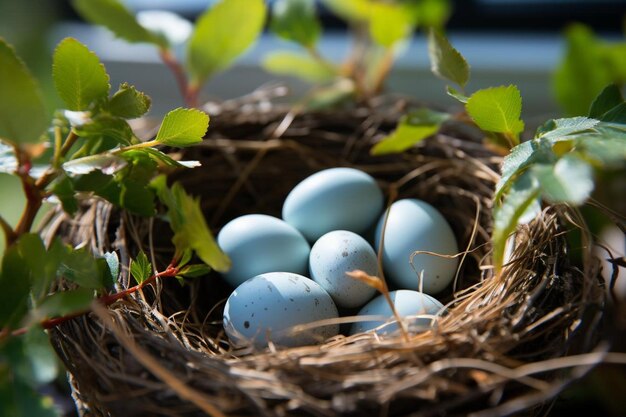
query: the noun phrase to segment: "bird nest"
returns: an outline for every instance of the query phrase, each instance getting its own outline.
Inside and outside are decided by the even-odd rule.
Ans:
[[[373,175],[389,199],[411,197],[427,201],[439,209],[451,224],[461,248],[459,272],[451,288],[438,296],[448,309],[431,330],[418,334],[380,338],[373,332],[349,336],[339,335],[318,345],[294,348],[270,347],[261,351],[231,348],[221,325],[223,305],[231,290],[216,273],[183,284],[166,278],[105,308],[96,305],[91,313],[59,325],[50,332],[52,343],[69,371],[76,403],[84,416],[256,416],[459,415],[496,416],[521,411],[542,412],[568,383],[583,374],[590,364],[567,359],[595,348],[605,295],[596,262],[589,256],[578,266],[567,251],[566,234],[573,228],[568,207],[548,205],[538,217],[515,233],[503,272],[496,274],[491,264],[492,197],[502,159],[485,148],[476,132],[449,123],[440,133],[404,153],[372,157],[370,148],[393,128],[407,103],[382,101],[366,107],[353,107],[338,111],[291,114],[264,103],[238,103],[217,107],[207,139],[200,145],[184,152],[184,158],[201,160],[203,167],[176,173],[173,179],[181,182],[189,193],[200,197],[207,221],[215,234],[227,221],[242,214],[261,213],[280,216],[283,199],[295,184],[314,172],[328,167],[351,166]],[[49,219],[46,234],[64,236],[70,243],[89,246],[95,254],[116,250],[124,266],[142,248],[163,269],[173,252],[167,225],[157,217],[144,220],[112,208],[108,203],[93,200],[77,218],[70,219],[60,211]],[[132,285],[127,268],[122,268],[118,289]]]

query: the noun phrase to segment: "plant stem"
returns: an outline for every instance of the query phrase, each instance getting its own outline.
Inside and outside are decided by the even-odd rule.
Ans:
[[[110,305],[119,300],[138,291],[151,284],[158,278],[167,277],[175,277],[179,272],[179,268],[172,263],[164,271],[156,273],[141,283],[134,286],[113,294],[109,294],[96,299],[93,301],[105,306]],[[88,309],[75,312],[64,316],[44,320],[39,324],[45,329],[50,329],[75,318],[88,313],[92,310]],[[19,336],[25,334],[28,330],[28,328],[21,328],[10,332],[10,336]],[[7,329],[3,329],[0,333],[0,340],[2,340],[1,335],[8,335]]]
[[[112,153],[117,154],[118,154],[131,150],[137,149],[148,148],[153,147],[160,144],[161,143],[156,140],[150,140],[152,141],[148,141],[123,147],[113,151]]]
[[[377,69],[371,91],[371,94],[374,95],[381,93],[384,86],[384,83],[393,65],[394,59],[394,52],[392,47],[387,48],[383,57]]]
[[[319,63],[328,70],[334,74],[339,74],[337,67],[323,57],[319,51],[315,46],[311,45],[306,47],[307,52],[311,55],[311,57]]]
[[[182,98],[186,105],[192,107],[197,107],[197,100],[191,100],[194,98],[190,93],[190,86],[184,69],[170,49],[162,48],[158,51],[161,59],[174,75],[175,79]]]

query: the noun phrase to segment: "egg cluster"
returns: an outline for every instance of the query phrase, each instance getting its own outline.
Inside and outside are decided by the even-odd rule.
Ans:
[[[261,214],[253,214],[235,218],[223,227],[217,237],[218,244],[231,259],[233,267],[223,276],[235,289],[226,302],[223,325],[233,345],[252,343],[259,348],[266,346],[268,341],[284,346],[301,346],[321,341],[338,333],[338,308],[345,312],[362,307],[357,315],[391,317],[391,309],[383,296],[374,298],[375,289],[346,275],[348,271],[359,270],[379,277],[377,251],[382,240],[382,263],[386,277],[399,289],[389,294],[399,314],[403,316],[440,314],[443,305],[429,294],[439,293],[452,281],[457,265],[456,259],[444,256],[458,253],[455,236],[443,216],[430,204],[414,199],[402,199],[392,204],[387,214],[384,208],[384,197],[375,180],[364,172],[350,168],[332,168],[315,173],[295,186],[284,202],[281,219]],[[394,331],[397,323],[380,327],[386,320],[375,321],[356,321],[349,332],[353,334],[377,328],[379,333]],[[409,331],[420,331],[430,326],[430,320],[418,317],[409,323]]]

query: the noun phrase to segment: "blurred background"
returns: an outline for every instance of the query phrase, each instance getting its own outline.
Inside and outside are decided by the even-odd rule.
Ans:
[[[451,0],[452,12],[446,29],[452,43],[466,58],[471,66],[471,78],[467,91],[498,85],[516,84],[522,93],[524,117],[530,127],[553,117],[561,117],[566,113],[555,98],[553,83],[554,74],[565,53],[564,31],[575,22],[586,24],[602,42],[623,42],[626,25],[626,0]],[[127,43],[117,39],[105,29],[85,24],[73,10],[68,0],[0,0],[0,35],[13,45],[42,85],[49,112],[62,105],[54,92],[50,71],[52,52],[57,42],[68,36],[75,37],[98,54],[111,75],[113,87],[125,80],[152,97],[153,105],[150,115],[156,117],[182,104],[173,76],[161,62],[155,48],[149,45]],[[205,87],[203,98],[214,100],[233,98],[250,92],[264,83],[277,80],[285,82],[296,99],[308,89],[307,84],[292,77],[280,78],[263,70],[259,64],[268,51],[297,48],[266,32],[251,50],[231,69],[214,77]],[[625,379],[623,366],[597,370],[567,391],[557,403],[550,415],[582,414],[619,416],[626,410],[625,397],[615,394]],[[388,80],[387,90],[413,97],[430,104],[451,108],[455,107],[455,101],[445,94],[445,84],[431,75],[425,37],[419,31],[397,60]],[[325,30],[319,45],[320,52],[329,59],[339,61],[350,46],[350,40],[344,23],[332,16],[320,5],[319,11]],[[178,13],[192,21],[215,1],[205,0],[124,0],[131,10],[164,9]],[[16,222],[24,203],[19,184],[14,178],[0,173],[0,210],[10,222]],[[585,89],[586,80],[581,77],[580,88]],[[621,59],[626,63],[626,48]]]

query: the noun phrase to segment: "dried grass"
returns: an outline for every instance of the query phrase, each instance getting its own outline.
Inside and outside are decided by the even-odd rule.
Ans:
[[[52,342],[71,374],[77,400],[85,416],[276,416],[287,415],[348,416],[355,415],[408,416],[459,415],[491,416],[544,410],[563,388],[601,361],[625,362],[620,354],[610,354],[597,340],[605,299],[595,260],[587,256],[582,267],[573,264],[563,236],[572,225],[563,220],[577,215],[566,207],[547,207],[541,216],[518,231],[508,263],[501,275],[495,275],[490,264],[491,199],[500,160],[481,145],[479,135],[453,126],[405,154],[373,158],[368,151],[381,134],[390,131],[406,103],[397,101],[333,112],[296,115],[289,124],[282,123],[285,113],[254,100],[229,104],[214,118],[210,136],[202,145],[187,152],[185,158],[201,159],[204,167],[176,174],[189,192],[201,196],[206,215],[215,231],[231,218],[253,212],[279,215],[284,197],[297,182],[319,169],[335,166],[353,166],[374,175],[387,195],[419,197],[437,206],[449,220],[464,251],[455,287],[442,295],[449,314],[439,318],[430,332],[382,339],[373,334],[336,337],[320,345],[286,349],[274,347],[262,352],[231,349],[220,325],[223,304],[230,290],[217,275],[195,281],[183,288],[176,281],[161,282],[140,294],[66,323],[51,331]],[[146,221],[117,212],[104,202],[93,202],[78,219],[69,220],[60,212],[49,218],[47,235],[61,234],[75,244],[87,245],[96,253],[117,249],[125,266],[141,246],[161,268],[168,263],[172,251],[166,226],[158,220]],[[124,269],[119,288],[129,285],[128,271]],[[282,135],[273,135],[279,125]]]

